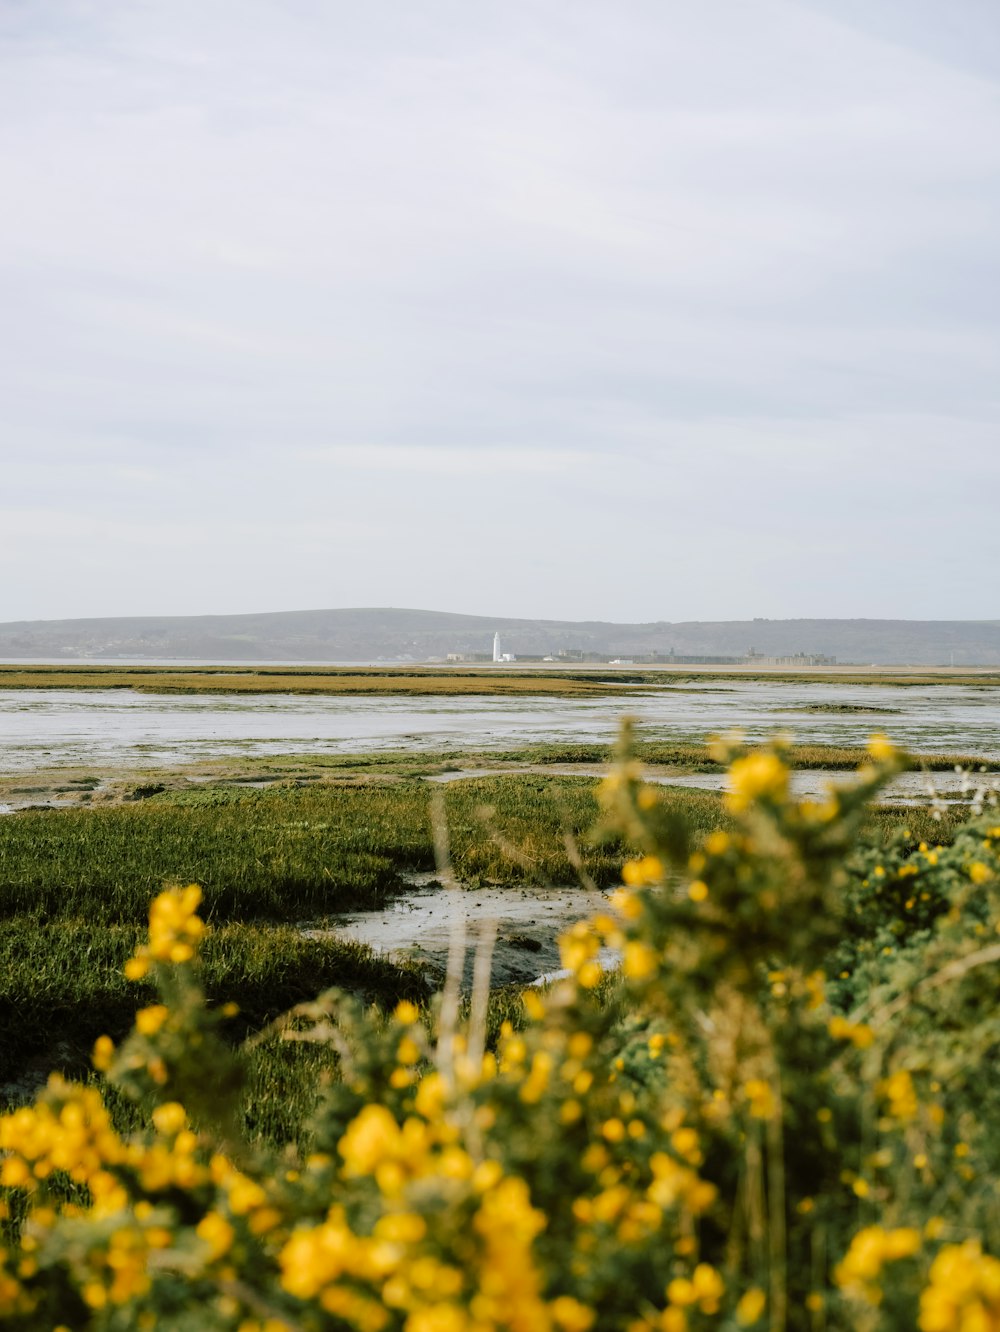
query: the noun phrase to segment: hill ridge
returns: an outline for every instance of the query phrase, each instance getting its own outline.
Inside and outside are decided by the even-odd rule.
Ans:
[[[674,652],[679,655],[745,655],[750,648],[763,655],[822,654],[861,664],[1000,665],[1000,620],[904,620],[885,618],[813,618],[626,622],[497,616],[394,607],[354,607],[187,616],[118,616],[0,622],[0,659],[115,657],[174,658],[237,661],[418,661],[458,654],[489,653],[494,632],[500,632],[504,652],[540,656],[561,652],[630,655]]]

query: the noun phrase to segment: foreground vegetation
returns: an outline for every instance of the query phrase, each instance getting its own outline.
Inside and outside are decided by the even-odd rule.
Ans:
[[[254,1030],[326,986],[338,985],[386,1006],[424,993],[417,972],[337,937],[304,938],[301,923],[321,924],[340,912],[379,907],[409,889],[409,876],[436,868],[431,806],[435,788],[392,767],[360,785],[202,786],[155,794],[120,805],[72,810],[32,810],[0,819],[0,1090],[55,1067],[78,1074],[97,1034],[125,1035],[138,1000],[120,970],[135,945],[152,897],[167,884],[197,881],[203,888],[202,914],[214,927],[204,954],[204,983],[210,998],[238,1000],[243,1016],[234,1031]],[[449,784],[440,791],[449,828],[452,868],[468,889],[485,884],[510,888],[571,883],[581,874],[605,889],[618,882],[627,851],[622,839],[587,837],[600,813],[598,780],[542,773],[506,773]],[[658,805],[665,817],[683,820],[696,842],[733,826],[733,816],[718,793],[677,788],[661,790]],[[948,839],[964,814],[956,810],[936,821],[928,811],[878,807],[866,814],[867,834],[885,843],[905,826],[908,846]],[[301,1109],[280,1119],[280,1129],[300,1123],[311,1102],[308,1087],[298,1087],[292,1099]],[[279,1065],[274,1077],[287,1094],[289,1073]],[[249,1104],[246,1115],[256,1123],[260,1112]]]
[[[307,1053],[294,1072],[316,1079],[309,1126],[279,1146],[246,1122],[246,1086],[259,1075],[254,1060],[275,1034],[235,1051],[226,1029],[238,1016],[205,996],[223,981],[218,959],[230,955],[237,990],[240,943],[230,924],[206,935],[196,886],[157,896],[146,943],[129,924],[114,927],[133,952],[125,970],[143,1006],[125,1040],[98,1039],[93,1060],[107,1082],[79,1085],[54,1078],[37,1102],[0,1119],[1,1181],[9,1195],[8,1255],[0,1277],[0,1314],[12,1328],[312,1329],[423,1332],[752,1329],[972,1332],[1000,1327],[1000,1120],[992,1063],[1000,1034],[994,1000],[1000,951],[1000,823],[991,811],[937,839],[865,827],[866,803],[900,763],[887,743],[878,739],[856,785],[819,802],[792,801],[781,750],[717,753],[731,764],[732,793],[698,829],[627,760],[600,788],[599,850],[629,846],[619,888],[605,914],[564,937],[565,980],[521,998],[494,1034],[483,984],[462,1008],[455,969],[432,1010],[405,999],[389,1015],[333,990],[289,1016],[281,1050]],[[622,968],[607,976],[597,957],[602,943],[618,951]]]

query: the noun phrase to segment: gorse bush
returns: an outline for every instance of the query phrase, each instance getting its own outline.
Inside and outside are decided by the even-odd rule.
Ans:
[[[201,985],[199,889],[168,891],[153,902],[148,940],[128,963],[128,975],[160,989],[118,1049],[104,1037],[93,1055],[115,1092],[152,1108],[148,1129],[116,1131],[99,1088],[53,1079],[37,1102],[0,1119],[0,1181],[9,1191],[8,1249],[0,1280],[0,1313],[11,1327],[467,1332],[840,1329],[982,1332],[1000,1328],[1000,1105],[991,1067],[1000,1034],[994,1000],[1000,951],[1000,824],[995,813],[966,824],[949,847],[859,841],[865,804],[900,765],[893,749],[879,738],[853,784],[816,803],[791,799],[784,751],[718,747],[730,767],[729,824],[695,845],[683,818],[624,760],[603,785],[600,836],[626,839],[635,850],[605,914],[573,928],[561,942],[567,978],[522,997],[523,1012],[489,1043],[483,985],[464,1008],[451,984],[432,1015],[405,1001],[388,1017],[331,991],[287,1016],[283,1035],[329,1051],[307,1153],[247,1143],[240,1131],[238,1062],[222,1034],[229,1009],[207,1007]],[[609,976],[603,947],[622,959]]]

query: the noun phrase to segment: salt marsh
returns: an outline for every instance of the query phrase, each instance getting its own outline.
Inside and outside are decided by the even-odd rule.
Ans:
[[[714,733],[736,729],[755,741],[785,730],[801,744],[860,745],[875,730],[886,731],[896,743],[919,754],[954,752],[1000,758],[1000,685],[853,685],[805,681],[713,680],[702,685],[638,686],[627,695],[574,697],[429,697],[205,694],[159,695],[128,690],[0,690],[0,770],[8,774],[63,767],[84,769],[155,768],[228,757],[393,752],[485,751],[563,742],[612,743],[623,712],[634,716],[638,739],[696,741]]]

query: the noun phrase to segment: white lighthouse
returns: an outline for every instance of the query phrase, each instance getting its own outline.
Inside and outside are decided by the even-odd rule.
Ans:
[[[502,662],[503,658],[501,650],[501,645],[499,632],[496,632],[494,636],[493,647],[493,662],[498,663]]]

